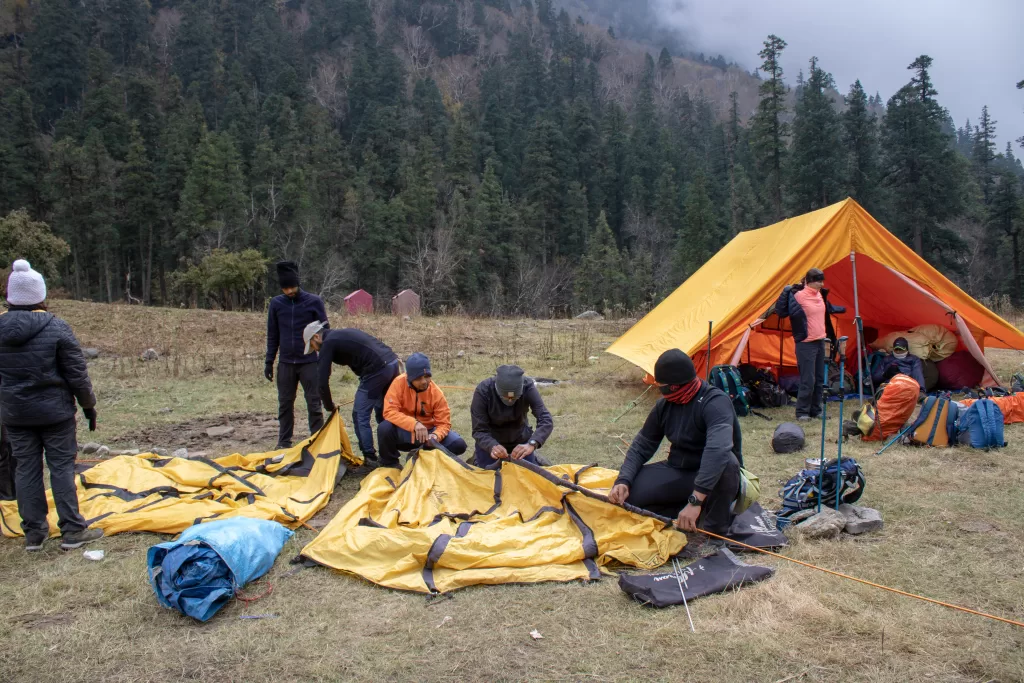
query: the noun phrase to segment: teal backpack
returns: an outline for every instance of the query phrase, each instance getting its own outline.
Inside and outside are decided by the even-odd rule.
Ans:
[[[743,384],[738,368],[730,365],[719,365],[712,368],[710,372],[710,383],[728,394],[732,400],[736,414],[742,417],[751,414],[749,391]]]

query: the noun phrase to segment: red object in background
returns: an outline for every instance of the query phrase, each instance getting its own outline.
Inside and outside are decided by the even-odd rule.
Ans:
[[[346,313],[350,315],[369,314],[373,313],[374,304],[372,295],[364,290],[359,289],[346,296],[344,300]]]
[[[420,314],[420,297],[414,291],[406,289],[401,292],[392,298],[392,313],[396,316],[415,316]]]

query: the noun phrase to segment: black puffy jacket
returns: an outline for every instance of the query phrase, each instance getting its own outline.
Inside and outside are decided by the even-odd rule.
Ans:
[[[84,356],[70,327],[66,322],[45,311],[24,311],[16,310],[0,315],[0,418],[6,426],[41,426],[59,423],[75,417],[77,411],[75,400],[84,408],[93,408],[96,403]]]

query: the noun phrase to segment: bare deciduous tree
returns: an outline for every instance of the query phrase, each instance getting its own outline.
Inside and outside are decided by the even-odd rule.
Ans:
[[[426,32],[418,25],[404,27],[403,33],[403,45],[410,67],[417,72],[421,72],[430,68],[434,58],[434,49]]]
[[[318,55],[316,69],[309,82],[309,89],[315,101],[322,107],[329,112],[336,123],[341,123],[344,119],[347,108],[347,86],[345,85],[343,72],[341,67],[335,59]]]
[[[161,8],[157,13],[152,34],[152,39],[156,49],[157,60],[162,70],[165,74],[169,72],[172,62],[172,50],[179,27],[182,21],[182,12],[176,8]]]

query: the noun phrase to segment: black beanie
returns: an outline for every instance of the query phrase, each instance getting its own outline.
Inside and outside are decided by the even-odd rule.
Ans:
[[[680,349],[672,349],[663,353],[656,362],[654,376],[657,383],[665,385],[685,385],[697,378],[694,365],[690,357]]]
[[[297,287],[300,285],[298,265],[292,261],[282,261],[277,263],[277,272],[279,284],[281,288],[286,288]]]

